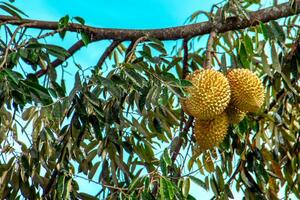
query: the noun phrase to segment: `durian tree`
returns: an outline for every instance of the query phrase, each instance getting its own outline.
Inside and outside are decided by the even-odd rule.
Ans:
[[[0,199],[203,199],[201,195],[207,191],[211,192],[211,199],[234,199],[238,193],[245,199],[279,199],[300,198],[300,79],[300,25],[299,21],[300,1],[294,0],[280,3],[268,1],[270,7],[264,7],[267,1],[253,0],[226,0],[212,6],[211,12],[197,11],[191,15],[183,26],[148,30],[135,30],[91,27],[82,17],[63,16],[58,22],[29,19],[28,11],[19,9],[12,3],[0,2],[0,9],[7,14],[0,16]],[[93,66],[83,66],[74,59],[81,48],[88,48],[93,43],[104,40],[111,41]],[[94,194],[88,194],[79,187],[82,180],[98,186]],[[57,36],[75,41],[72,47],[64,47],[50,39]],[[190,186],[199,188],[199,196],[191,195]],[[208,21],[198,21],[200,15],[205,15]],[[69,71],[74,72],[74,76],[67,75]],[[75,84],[69,85],[70,79]]]

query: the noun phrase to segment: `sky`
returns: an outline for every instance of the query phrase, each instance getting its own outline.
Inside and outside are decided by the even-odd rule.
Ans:
[[[14,5],[26,13],[30,18],[35,19],[51,21],[56,21],[67,14],[71,17],[79,16],[85,19],[86,24],[92,26],[110,28],[160,28],[183,25],[184,21],[194,12],[198,10],[202,10],[209,11],[213,4],[219,2],[218,0],[204,1],[206,0],[149,0],[145,1],[137,0],[104,0],[88,0],[84,1],[80,0],[66,0],[62,1],[54,0],[32,0],[28,1],[16,0]],[[76,61],[83,66],[90,66],[95,65],[101,54],[109,43],[106,41],[93,43],[76,54]],[[192,183],[190,193],[198,199],[209,199],[214,195],[210,192],[205,191],[200,187]],[[96,194],[99,190],[99,186],[93,184],[89,184],[85,181],[80,181],[79,185],[82,191],[91,194]],[[66,48],[70,47],[76,39],[75,35],[70,35],[63,41],[56,37],[51,38],[54,43],[61,44]],[[72,75],[68,75],[70,76],[68,80],[71,86],[73,82]]]

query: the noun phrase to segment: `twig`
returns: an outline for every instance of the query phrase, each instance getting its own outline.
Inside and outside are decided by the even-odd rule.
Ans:
[[[222,66],[222,64],[218,57],[217,56],[215,52],[216,51],[213,51],[211,52],[213,56],[216,60],[219,66]]]
[[[57,29],[50,32],[48,32],[44,34],[37,37],[37,39],[42,39],[46,37],[55,35],[55,34],[65,30],[66,28],[65,27],[63,28]]]
[[[133,52],[134,52],[136,48],[139,43],[144,41],[147,40],[147,37],[143,36],[144,37],[139,38],[136,40],[131,42],[131,43],[127,49],[125,55],[125,63],[130,62],[132,58],[133,54]]]
[[[24,25],[26,24],[22,25],[21,25],[16,28],[12,36],[11,37],[11,38],[5,50],[5,53],[3,57],[3,60],[0,66],[0,70],[3,68],[7,60],[7,58],[11,44],[12,44],[20,28],[21,29]]]
[[[184,52],[183,59],[183,63],[182,78],[185,78],[188,71],[188,40],[186,37],[183,41],[183,48]],[[181,118],[180,127],[180,131],[187,133],[192,124],[193,120],[193,117],[189,117],[189,119],[186,123],[184,130],[183,127],[184,114],[182,110],[181,112]],[[178,155],[180,150],[183,143],[183,140],[180,136],[177,144],[175,147],[174,151],[172,155],[172,161],[174,162],[176,159]]]
[[[183,67],[182,74],[182,78],[183,80],[186,76],[188,72],[188,41],[189,41],[188,39],[184,39],[183,42],[183,48],[184,52],[183,59]]]
[[[101,68],[106,59],[112,52],[122,41],[120,40],[114,40],[107,48],[99,59],[96,66],[97,68]]]
[[[185,79],[186,76],[188,72],[188,39],[184,39],[183,42],[183,62],[182,77],[180,78]],[[181,132],[183,128],[183,124],[185,120],[184,116],[184,112],[182,108],[181,113],[180,130]]]
[[[188,154],[189,156],[189,151],[191,147],[192,143],[190,142],[188,146],[187,151],[185,155],[184,159],[182,163],[181,169],[182,171],[185,166],[185,164]]]
[[[67,52],[69,53],[68,57],[67,55],[65,59],[66,60],[70,57],[76,52],[81,49],[84,45],[84,44],[82,40],[78,40],[80,41],[77,41],[74,45],[69,48]],[[39,77],[40,77],[46,74],[49,68],[50,67],[55,68],[64,62],[64,60],[57,59],[53,61],[48,68],[40,70],[37,73],[36,71],[36,76]]]
[[[240,160],[235,170],[227,182],[227,185],[230,185],[232,181],[238,173],[240,170],[241,166],[243,166],[245,162],[244,160]]]
[[[178,145],[176,145],[173,153],[171,158],[173,162],[175,161],[178,155],[180,150],[183,143],[183,140],[180,136],[177,144]],[[190,116],[183,130],[183,133],[187,133],[192,126],[194,119],[194,117]]]

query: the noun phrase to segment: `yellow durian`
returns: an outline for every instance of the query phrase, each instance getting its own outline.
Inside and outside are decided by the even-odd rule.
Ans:
[[[183,105],[184,110],[190,115],[201,120],[211,120],[224,111],[228,104],[230,99],[230,87],[227,79],[222,73],[212,69],[208,69],[204,70],[198,70],[188,76],[187,75],[187,80],[191,81],[192,85],[185,90],[190,95],[186,99],[182,99]]]
[[[264,92],[264,88],[261,80],[254,73],[247,69],[232,69],[234,70],[230,70],[227,74],[227,77],[229,81],[231,92],[231,101],[232,105],[242,111],[249,112],[257,112],[263,104],[264,100],[265,93]]]
[[[224,112],[223,113],[219,115],[212,120],[200,120],[196,118],[195,121],[194,132],[197,144],[199,145],[199,150],[203,152],[204,151],[208,149],[211,149],[218,146],[224,139],[227,133],[228,125],[229,125],[228,118],[227,114]]]
[[[184,112],[189,115],[191,115],[191,114],[188,110],[185,103],[185,100],[181,99],[180,101],[181,107]]]

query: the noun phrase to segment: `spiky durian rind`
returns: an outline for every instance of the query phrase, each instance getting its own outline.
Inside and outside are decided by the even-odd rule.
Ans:
[[[185,109],[190,115],[195,117],[201,120],[211,120],[224,111],[228,104],[230,99],[230,88],[229,83],[226,77],[222,73],[212,69],[207,69],[205,70],[198,70],[191,74],[187,76],[187,80],[192,81],[190,82],[194,85],[187,88],[186,90],[189,95],[186,99],[183,99]]]
[[[223,113],[215,117],[215,119],[211,120],[200,120],[196,118],[195,121],[194,132],[197,144],[199,145],[200,151],[204,151],[208,149],[211,149],[218,146],[224,139],[227,133],[228,125],[229,125],[228,118],[227,114],[224,112]]]
[[[227,74],[227,77],[229,81],[231,92],[231,101],[232,105],[242,111],[247,112],[257,112],[263,104],[264,102],[265,93],[264,92],[264,88],[261,80],[254,73],[247,69],[232,69],[234,70],[230,70]]]
[[[191,114],[187,108],[186,104],[184,99],[180,99],[180,101],[181,107],[184,112],[189,115],[191,115]]]

